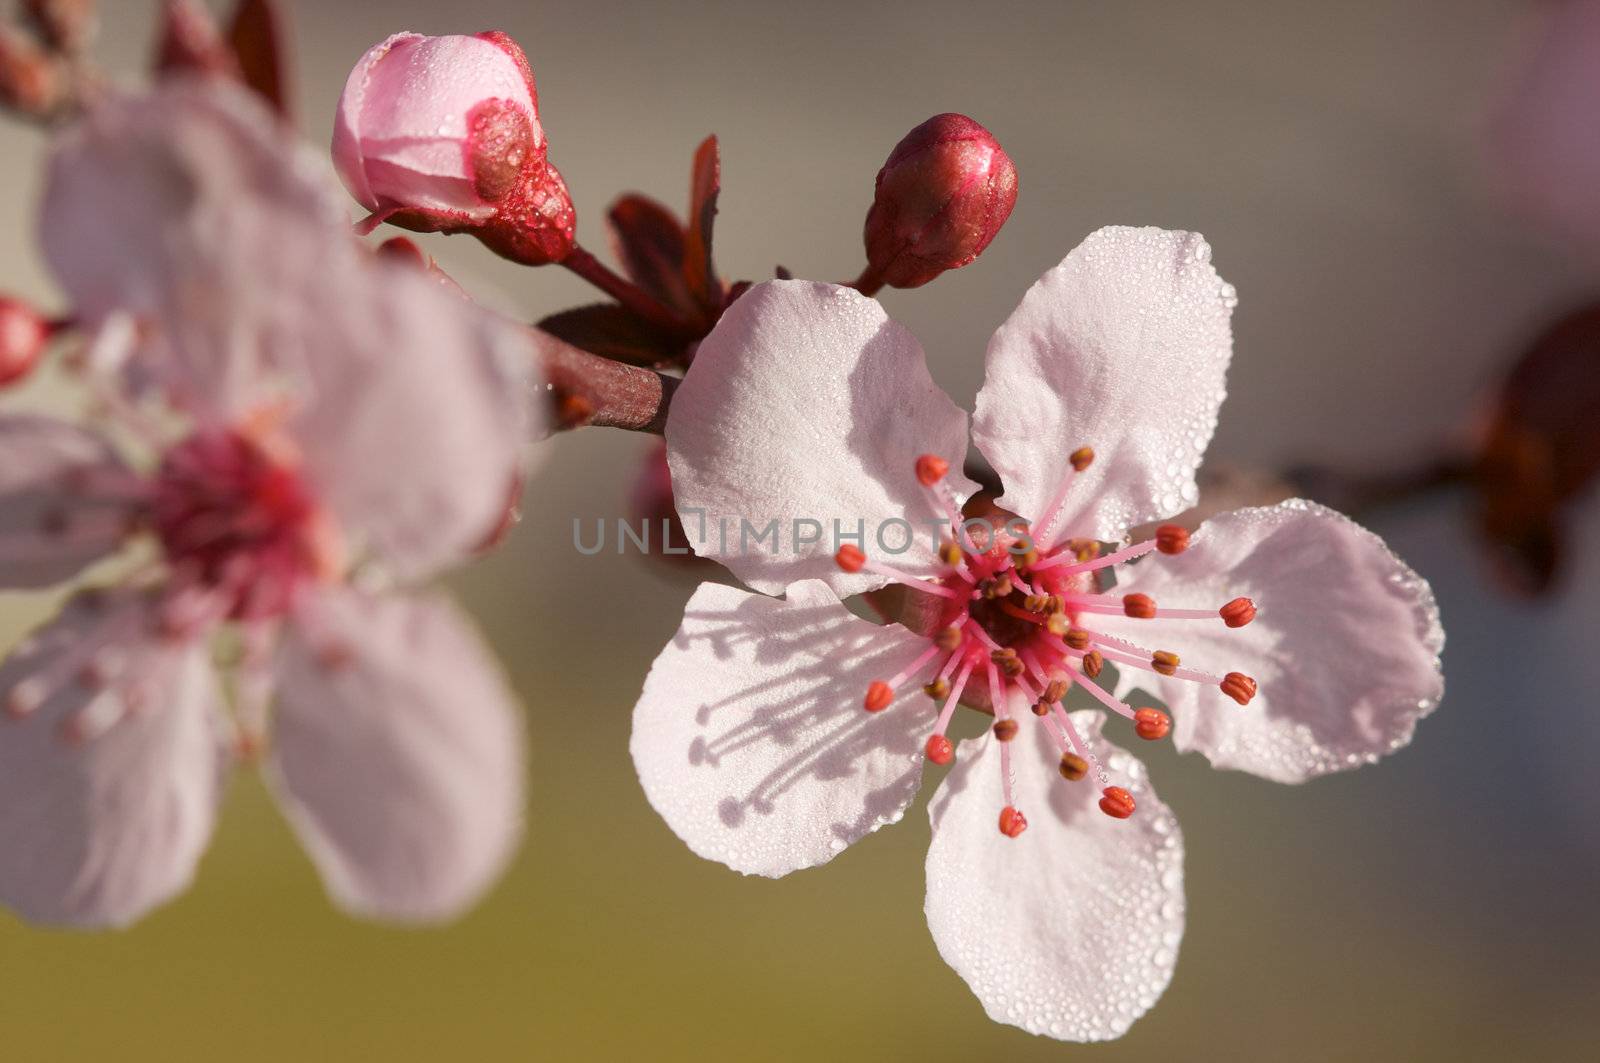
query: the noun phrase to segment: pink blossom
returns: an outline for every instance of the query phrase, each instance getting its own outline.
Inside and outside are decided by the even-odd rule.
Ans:
[[[0,587],[40,587],[70,578],[146,536],[156,555],[107,588],[80,590],[0,667],[0,901],[35,922],[114,926],[131,922],[184,889],[209,838],[232,760],[259,755],[267,780],[338,904],[357,914],[399,920],[446,919],[470,904],[496,877],[521,833],[522,769],[519,716],[504,679],[469,624],[438,594],[384,589],[388,578],[422,579],[465,557],[497,523],[526,426],[519,366],[532,362],[520,332],[444,291],[416,270],[366,254],[350,237],[311,159],[252,98],[229,86],[173,83],[144,98],[108,101],[55,146],[44,218],[46,250],[95,346],[120,345],[116,361],[147,386],[140,399],[113,385],[102,393],[116,416],[94,428],[17,412],[0,416]],[[239,646],[228,702],[212,664],[211,643],[227,627]]]
[[[336,115],[332,157],[349,193],[379,221],[387,220],[419,231],[471,231],[500,251],[533,265],[562,259],[572,246],[574,218],[571,202],[559,173],[549,164],[532,71],[521,48],[502,32],[477,35],[430,37],[412,33],[398,33],[370,49],[351,72]]]
[[[1153,1004],[1171,978],[1184,924],[1181,832],[1136,759],[1106,738],[1107,712],[1064,710],[1064,691],[1078,685],[1143,739],[1165,736],[1223,766],[1290,783],[1367,763],[1403,745],[1442,696],[1440,628],[1430,589],[1371,533],[1309,501],[1241,511],[1125,546],[1128,528],[1173,516],[1196,499],[1195,473],[1215,425],[1231,348],[1232,289],[1218,278],[1201,237],[1163,230],[1111,228],[1098,231],[1038,281],[991,340],[972,438],[1005,482],[999,505],[1029,522],[963,529],[957,514],[976,486],[958,472],[968,447],[967,417],[931,380],[918,342],[872,301],[847,288],[789,280],[758,285],[736,302],[704,343],[674,401],[666,432],[678,506],[696,546],[762,593],[702,584],[677,634],[655,662],[635,712],[632,752],[648,799],[693,850],[745,873],[775,876],[821,863],[904,812],[928,761],[957,761],[932,800],[926,911],[936,945],[996,1020],[1071,1041],[1115,1038]],[[885,588],[920,605],[906,624],[874,625],[851,614],[838,596]],[[962,701],[994,714],[990,732],[957,750],[946,729]],[[756,547],[722,531],[723,518],[778,528],[776,547]],[[796,520],[865,533],[842,549]],[[1137,686],[1161,695],[1172,715],[1129,699]],[[885,562],[909,520],[920,530],[911,548]]]

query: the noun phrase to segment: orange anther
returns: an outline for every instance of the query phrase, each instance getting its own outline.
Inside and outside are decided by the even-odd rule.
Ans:
[[[1156,603],[1150,596],[1140,593],[1134,593],[1123,596],[1123,606],[1125,615],[1132,618],[1143,619],[1153,619],[1157,611]]]
[[[953,758],[953,746],[949,739],[940,733],[929,736],[925,746],[925,753],[928,760],[939,765],[948,765]]]
[[[1003,742],[1010,742],[1016,737],[1019,727],[1015,720],[1007,718],[999,720],[993,725],[993,732],[997,740]]]
[[[1246,705],[1255,697],[1258,688],[1256,681],[1243,673],[1231,672],[1225,676],[1220,684],[1221,691],[1241,705]]]
[[[1050,711],[1050,704],[1042,700],[1032,703],[1031,708],[1034,715],[1041,717],[1046,716]]]
[[[1091,679],[1099,678],[1104,666],[1104,659],[1100,651],[1091,651],[1082,658],[1081,667],[1084,674]]]
[[[1008,837],[1014,838],[1021,834],[1027,827],[1027,822],[1023,814],[1016,808],[1008,805],[1003,808],[999,817],[999,830]]]
[[[1060,774],[1068,781],[1078,781],[1086,777],[1089,767],[1088,762],[1074,753],[1066,752],[1062,754],[1059,766]]]
[[[964,638],[962,628],[951,624],[940,631],[934,641],[939,648],[947,652],[952,651],[960,646]]]
[[[892,700],[894,694],[893,689],[884,681],[873,681],[869,686],[864,701],[864,708],[869,712],[878,712],[888,707]]]
[[[954,542],[944,542],[939,549],[940,560],[947,565],[953,567],[959,566],[963,558],[961,549]]]
[[[1043,694],[1043,700],[1052,703],[1060,702],[1065,695],[1070,685],[1068,680],[1060,679],[1054,679],[1047,685]]]
[[[1239,597],[1227,603],[1219,610],[1219,614],[1229,628],[1239,628],[1248,624],[1256,617],[1256,608],[1252,600],[1247,597]]]
[[[1102,798],[1099,802],[1099,807],[1106,815],[1119,819],[1129,818],[1135,810],[1136,806],[1132,796],[1125,788],[1114,786],[1104,788]]]
[[[1089,647],[1091,636],[1085,629],[1071,628],[1064,634],[1064,641],[1069,648],[1076,650],[1085,650]]]
[[[1092,464],[1095,456],[1094,450],[1086,445],[1073,451],[1069,456],[1069,461],[1075,471],[1082,472]]]
[[[925,453],[916,459],[916,475],[920,483],[925,486],[930,487],[942,480],[949,470],[949,462],[935,455]]]
[[[1170,676],[1174,674],[1180,663],[1180,659],[1177,654],[1167,651],[1155,651],[1152,656],[1151,663],[1154,670],[1159,674]]]
[[[1175,555],[1183,552],[1188,548],[1190,540],[1190,532],[1184,527],[1174,524],[1166,524],[1158,527],[1155,538],[1158,551],[1168,555]]]
[[[848,573],[859,573],[866,563],[866,555],[857,547],[847,544],[840,547],[835,556],[836,563],[840,569]]]
[[[1136,711],[1134,717],[1136,734],[1142,739],[1153,741],[1163,738],[1170,732],[1171,719],[1165,712],[1152,708],[1141,708]]]
[[[941,700],[949,695],[950,687],[949,682],[941,677],[923,686],[924,693],[929,697],[935,700]]]

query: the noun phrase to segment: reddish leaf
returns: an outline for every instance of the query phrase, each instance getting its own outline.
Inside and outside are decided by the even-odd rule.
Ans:
[[[673,359],[681,353],[680,345],[660,333],[652,326],[621,306],[609,302],[584,306],[554,314],[538,322],[538,327],[581,349],[606,358],[635,365],[651,366]]]
[[[692,296],[683,271],[686,251],[684,227],[668,209],[653,199],[637,194],[629,194],[618,199],[609,210],[607,218],[613,249],[628,278],[652,295],[678,310],[694,316],[699,309]]]
[[[154,68],[159,72],[192,72],[239,77],[240,72],[233,52],[223,40],[219,28],[207,8],[197,0],[168,0],[164,6]]]
[[[716,273],[712,253],[712,240],[717,198],[720,190],[720,156],[717,138],[713,135],[702,142],[695,154],[692,174],[689,218],[684,265],[684,275],[693,296],[702,307],[720,308],[723,301],[722,284]]]
[[[283,116],[292,118],[293,102],[291,97],[288,24],[284,6],[276,0],[241,0],[230,27],[228,36],[246,84],[264,98]]]
[[[1535,341],[1504,380],[1477,463],[1476,480],[1481,502],[1480,526],[1510,574],[1524,590],[1535,593],[1549,588],[1559,569],[1563,510],[1600,477],[1600,303],[1562,318]]]

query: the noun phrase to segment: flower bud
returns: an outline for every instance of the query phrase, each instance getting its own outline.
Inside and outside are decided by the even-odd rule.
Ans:
[[[334,163],[351,194],[377,218],[417,231],[470,232],[503,256],[538,266],[563,259],[573,246],[574,211],[563,180],[548,162],[532,72],[520,47],[503,33],[433,37],[401,33],[370,49],[352,72],[340,101],[333,144]]]
[[[926,283],[946,270],[968,265],[987,247],[1010,214],[1017,194],[1017,175],[1013,163],[989,131],[971,119],[956,113],[939,114],[915,128],[896,147],[877,176],[875,198],[864,225],[868,265],[860,285],[870,292],[883,285],[910,289]]]
[[[8,297],[0,296],[0,387],[7,386],[29,375],[37,363],[50,334],[50,325],[28,304]]]

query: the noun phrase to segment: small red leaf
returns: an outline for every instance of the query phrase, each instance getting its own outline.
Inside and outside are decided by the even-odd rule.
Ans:
[[[576,308],[551,315],[538,322],[538,327],[583,350],[612,360],[635,365],[650,366],[673,360],[681,354],[681,344],[666,336],[625,308],[615,304],[601,303]]]
[[[684,227],[668,209],[655,200],[639,194],[629,194],[618,199],[608,211],[607,220],[613,249],[629,279],[654,296],[675,309],[690,315],[697,314],[699,310],[685,278],[686,233]]]
[[[1533,594],[1549,589],[1559,573],[1565,512],[1575,499],[1591,490],[1600,475],[1600,304],[1593,304],[1559,320],[1532,344],[1503,381],[1477,461],[1474,479],[1479,493],[1481,532],[1495,549],[1505,571],[1519,588]]]
[[[219,28],[210,13],[199,0],[169,0],[164,6],[154,68],[161,73],[184,71],[239,77],[240,73],[233,52],[223,40]]]
[[[712,253],[713,227],[720,187],[720,156],[717,138],[713,135],[701,143],[694,156],[684,274],[692,295],[702,307],[720,308],[723,301],[722,284],[716,273]]]
[[[230,27],[228,36],[246,84],[264,98],[283,116],[292,118],[293,102],[291,97],[288,24],[284,6],[276,0],[240,0]]]

